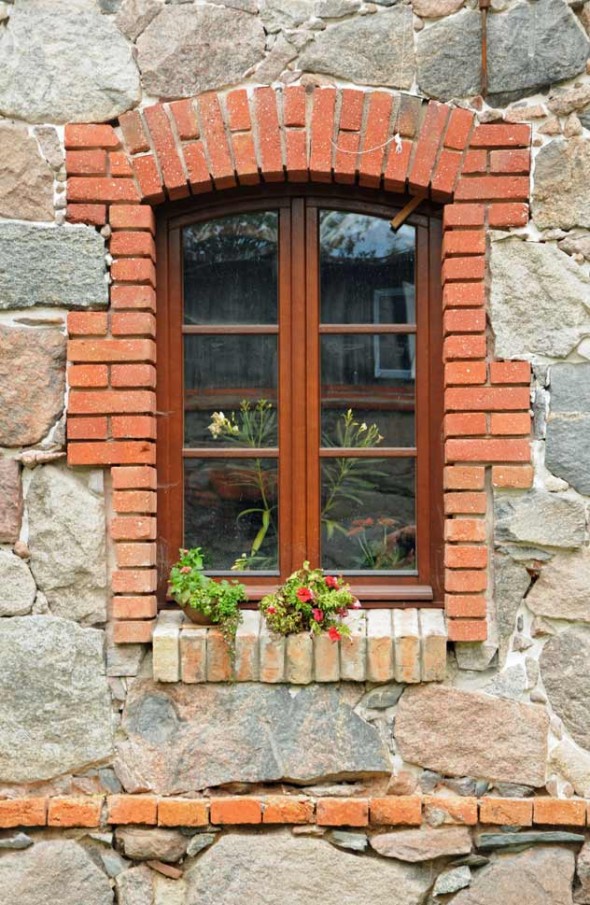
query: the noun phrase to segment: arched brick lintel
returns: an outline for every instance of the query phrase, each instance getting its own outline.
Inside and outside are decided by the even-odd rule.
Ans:
[[[480,641],[486,638],[486,594],[488,586],[487,491],[488,486],[523,487],[531,485],[528,363],[495,361],[490,357],[486,335],[485,290],[486,228],[521,226],[528,222],[530,127],[522,124],[476,124],[470,111],[408,95],[375,90],[288,87],[282,90],[265,87],[162,103],[122,115],[117,126],[85,124],[65,126],[68,221],[110,227],[111,285],[109,312],[72,312],[68,318],[69,346],[68,460],[70,464],[112,467],[114,516],[110,526],[118,563],[112,579],[115,639],[123,643],[149,641],[156,611],[156,551],[155,250],[153,205],[237,186],[282,182],[348,183],[429,198],[444,204],[443,279],[445,387],[445,602],[451,641]]]

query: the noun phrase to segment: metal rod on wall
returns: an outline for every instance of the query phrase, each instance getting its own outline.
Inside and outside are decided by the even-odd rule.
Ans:
[[[487,47],[487,18],[490,5],[490,0],[479,0],[479,8],[481,12],[481,96],[485,98],[488,90],[488,70]]]

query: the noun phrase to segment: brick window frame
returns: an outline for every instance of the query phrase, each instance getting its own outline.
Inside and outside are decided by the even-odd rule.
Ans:
[[[68,221],[108,227],[112,263],[109,311],[71,312],[68,318],[68,462],[73,466],[110,467],[113,488],[110,533],[115,548],[116,568],[112,575],[114,638],[119,643],[150,642],[157,609],[156,535],[156,282],[155,207],[164,202],[219,193],[228,188],[284,182],[354,184],[404,196],[421,196],[444,205],[442,250],[444,398],[445,607],[450,641],[485,641],[491,487],[523,488],[530,486],[530,365],[523,361],[495,361],[486,321],[486,229],[525,226],[529,212],[530,126],[521,124],[477,124],[470,111],[420,98],[375,90],[316,88],[312,93],[299,86],[278,90],[270,88],[238,89],[225,94],[208,93],[123,114],[116,125],[70,124],[65,127]]]

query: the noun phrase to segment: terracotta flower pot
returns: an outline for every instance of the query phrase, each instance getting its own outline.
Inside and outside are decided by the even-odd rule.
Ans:
[[[199,610],[188,605],[181,608],[189,620],[195,624],[206,626],[212,625],[214,624],[210,617],[206,615]]]

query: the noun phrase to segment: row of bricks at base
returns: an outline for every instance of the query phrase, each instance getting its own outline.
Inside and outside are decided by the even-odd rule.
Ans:
[[[391,796],[370,798],[317,798],[285,795],[216,797],[208,799],[166,798],[144,795],[113,795],[84,797],[24,798],[0,801],[0,828],[29,827],[97,827],[101,824],[202,827],[210,825],[311,824],[328,827],[341,826],[420,826],[425,816],[434,809],[441,812],[445,823],[474,826],[478,824],[521,826],[541,825],[578,826],[590,825],[590,801],[582,799],[562,799],[543,797],[521,799],[486,797]]]

